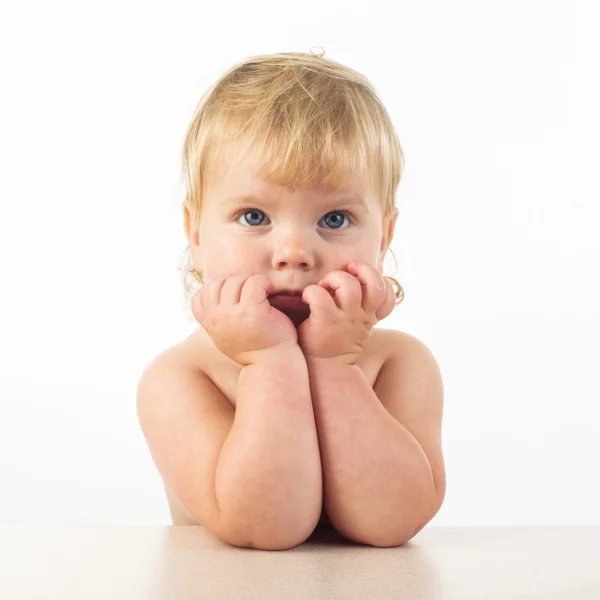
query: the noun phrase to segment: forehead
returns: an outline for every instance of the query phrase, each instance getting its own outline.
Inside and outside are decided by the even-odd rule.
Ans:
[[[320,177],[315,177],[308,182],[303,182],[301,186],[295,182],[291,184],[277,173],[270,173],[268,167],[257,153],[252,150],[242,155],[222,153],[223,158],[220,162],[216,160],[207,160],[204,172],[205,189],[209,196],[229,197],[246,195],[267,196],[277,196],[283,193],[291,194],[307,192],[313,195],[325,196],[341,194],[350,194],[363,198],[369,205],[373,187],[370,181],[359,173],[349,172],[342,173],[337,186],[324,184]]]

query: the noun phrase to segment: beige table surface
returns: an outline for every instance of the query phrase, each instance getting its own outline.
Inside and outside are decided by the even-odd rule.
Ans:
[[[305,543],[287,551],[264,551],[233,547],[219,541],[201,527],[175,526],[99,526],[0,524],[0,600],[43,599],[59,600],[216,599],[246,600],[278,598],[335,599],[478,599],[600,600],[600,528],[503,528],[427,527],[405,545],[397,548],[376,548],[345,541],[333,531],[324,531]]]

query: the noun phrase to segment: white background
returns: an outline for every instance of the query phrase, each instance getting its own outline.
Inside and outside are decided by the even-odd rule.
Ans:
[[[180,159],[185,131],[200,95],[232,64],[256,54],[324,47],[326,56],[364,73],[376,88],[396,126],[407,161],[396,199],[400,212],[392,247],[399,263],[388,257],[385,274],[394,275],[405,288],[405,302],[380,326],[403,330],[421,339],[432,350],[442,370],[445,392],[443,443],[448,485],[444,505],[430,525],[600,525],[600,413],[599,174],[600,154],[600,21],[594,1],[335,1],[226,3],[109,1],[97,2],[13,2],[0,13],[1,92],[0,97],[0,522],[170,524],[165,493],[136,418],[135,393],[141,371],[156,354],[186,337],[198,324],[186,318],[179,268],[187,242],[183,228]]]

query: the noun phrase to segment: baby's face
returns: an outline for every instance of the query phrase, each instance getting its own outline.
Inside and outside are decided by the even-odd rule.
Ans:
[[[199,230],[199,244],[195,245],[196,237],[188,235],[195,270],[202,272],[205,282],[233,275],[249,276],[259,273],[264,274],[273,282],[275,290],[286,289],[303,290],[307,285],[315,284],[333,270],[344,270],[349,262],[369,262],[381,271],[381,262],[388,245],[388,226],[382,223],[381,205],[364,182],[356,178],[350,180],[350,190],[334,193],[315,188],[287,188],[257,177],[254,163],[246,159],[233,169],[227,179],[220,173],[211,173],[206,181]]]

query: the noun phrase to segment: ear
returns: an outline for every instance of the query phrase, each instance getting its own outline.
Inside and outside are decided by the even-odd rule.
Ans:
[[[197,220],[192,221],[192,212],[190,207],[189,200],[186,200],[183,205],[184,226],[186,237],[191,248],[199,245],[198,234],[198,225],[195,221]]]
[[[390,217],[383,222],[382,229],[382,233],[379,258],[378,261],[378,269],[383,273],[383,261],[393,238],[396,220],[399,213],[398,207],[394,207]]]
[[[194,217],[193,212],[190,207],[189,200],[186,199],[183,206],[184,226],[186,236],[191,254],[192,263],[196,271],[202,273],[199,242],[199,226],[198,219]]]

